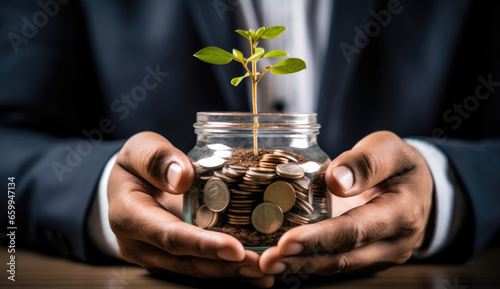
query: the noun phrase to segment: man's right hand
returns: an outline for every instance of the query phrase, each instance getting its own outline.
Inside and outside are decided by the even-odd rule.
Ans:
[[[194,170],[188,158],[163,137],[151,132],[142,132],[130,138],[119,152],[108,182],[109,218],[111,227],[117,238],[121,255],[128,261],[138,264],[151,272],[168,271],[204,278],[244,278],[252,284],[261,287],[267,287],[275,281],[272,275],[264,275],[259,268],[259,256],[254,252],[246,251],[238,240],[226,234],[202,229],[184,222],[180,218],[182,211],[182,194],[191,187],[194,177]]]

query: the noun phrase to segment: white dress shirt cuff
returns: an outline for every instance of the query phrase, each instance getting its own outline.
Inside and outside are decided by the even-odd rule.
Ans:
[[[122,258],[119,252],[119,246],[116,237],[110,227],[108,216],[108,201],[107,192],[108,180],[113,166],[116,160],[117,154],[115,154],[107,163],[101,175],[96,196],[91,209],[88,221],[88,229],[91,239],[100,250],[108,255],[118,258]]]
[[[407,143],[419,151],[424,158],[429,168],[433,178],[434,185],[435,217],[434,228],[429,246],[420,250],[415,251],[413,256],[419,259],[430,257],[440,252],[445,246],[450,237],[451,227],[452,227],[453,215],[455,187],[453,182],[449,176],[450,170],[448,160],[444,153],[435,146],[426,141],[415,139],[404,139]]]

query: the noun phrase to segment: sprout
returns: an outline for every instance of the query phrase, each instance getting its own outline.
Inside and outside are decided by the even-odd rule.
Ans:
[[[272,74],[279,75],[289,74],[298,72],[306,68],[306,64],[302,59],[296,58],[286,58],[273,65],[268,66],[263,69],[262,73],[258,72],[257,65],[258,61],[264,58],[284,57],[289,55],[285,51],[279,50],[275,50],[267,52],[262,48],[256,46],[261,39],[273,39],[278,37],[285,31],[286,27],[280,26],[273,26],[268,28],[262,27],[255,32],[252,28],[248,31],[240,30],[235,31],[249,41],[251,50],[251,56],[246,59],[239,50],[235,49],[230,53],[220,48],[211,46],[202,49],[193,55],[203,61],[208,63],[220,65],[227,64],[234,60],[242,64],[246,72],[243,76],[236,77],[231,80],[232,85],[237,86],[245,78],[250,77],[252,84],[252,94],[253,114],[257,114],[257,93],[256,89],[258,83],[269,70]],[[258,156],[257,133],[259,125],[257,117],[254,117],[254,155]],[[247,66],[251,63],[251,69]]]

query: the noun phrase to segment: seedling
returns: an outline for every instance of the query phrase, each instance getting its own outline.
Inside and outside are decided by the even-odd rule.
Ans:
[[[250,77],[252,84],[252,94],[253,114],[258,115],[257,104],[257,84],[267,72],[277,75],[284,75],[298,72],[306,68],[306,64],[302,59],[296,58],[286,58],[273,65],[269,65],[263,69],[262,73],[258,72],[257,65],[258,61],[264,58],[285,57],[289,54],[282,50],[273,50],[266,53],[262,47],[257,47],[258,42],[262,39],[273,39],[278,37],[285,31],[286,27],[280,26],[273,26],[268,28],[262,27],[255,31],[251,29],[247,31],[243,30],[237,30],[235,31],[249,41],[250,45],[250,57],[245,58],[240,50],[233,49],[232,54],[220,48],[211,46],[202,49],[193,55],[203,61],[208,63],[220,65],[227,64],[234,60],[242,64],[246,72],[243,76],[236,77],[231,80],[232,85],[237,86],[245,78]],[[255,116],[253,129],[254,131],[254,156],[258,155],[257,133],[259,125],[257,116]],[[251,63],[251,71],[249,66]]]

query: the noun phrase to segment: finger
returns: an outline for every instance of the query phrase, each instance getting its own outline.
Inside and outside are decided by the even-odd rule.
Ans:
[[[120,246],[123,257],[128,261],[138,264],[152,272],[159,272],[163,270],[167,270],[171,272],[202,278],[236,278],[247,277],[239,272],[243,269],[247,272],[253,269],[255,276],[250,279],[264,277],[258,266],[258,260],[259,256],[254,252],[246,251],[243,259],[239,262],[230,262],[190,256],[183,256],[173,255],[149,244],[140,241],[132,240],[121,242]]]
[[[187,255],[215,259],[222,259],[232,261],[241,261],[244,257],[244,249],[241,243],[233,237],[225,234],[202,229],[184,222],[169,212],[150,195],[143,192],[149,188],[143,188],[140,183],[134,182],[135,176],[121,168],[115,170],[116,177],[110,180],[112,187],[114,182],[124,183],[120,196],[114,196],[109,208],[109,219],[111,227],[117,237],[140,240],[151,244],[173,255]]]
[[[164,138],[156,133],[148,132],[142,132],[130,138],[119,152],[117,159],[117,164],[136,175],[142,178],[156,187],[164,191],[175,194],[180,194],[185,192],[191,187],[194,177],[194,170],[187,156],[185,155]]]
[[[394,134],[390,132],[377,132],[367,136],[359,142],[350,150],[343,153],[331,162],[325,175],[325,180],[330,191],[340,197],[347,197],[359,194],[363,192],[399,172],[411,169],[413,165],[410,159],[407,155],[406,143]]]
[[[283,271],[274,273],[284,276],[297,273],[306,274],[331,275],[339,273],[356,272],[362,271],[366,272],[383,270],[392,266],[403,264],[410,258],[412,250],[405,243],[390,241],[381,241],[359,248],[349,252],[341,253],[333,251],[290,257],[284,257],[277,262],[284,264]]]

